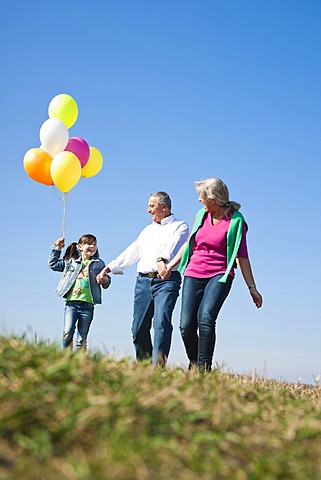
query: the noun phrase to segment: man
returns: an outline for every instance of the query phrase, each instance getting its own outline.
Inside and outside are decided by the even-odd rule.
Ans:
[[[132,329],[133,340],[137,360],[152,358],[154,365],[165,365],[169,354],[173,329],[171,321],[173,312],[178,296],[181,283],[180,273],[174,269],[168,279],[164,280],[160,278],[166,271],[166,265],[176,254],[188,237],[188,226],[186,222],[178,220],[171,212],[171,199],[167,193],[160,191],[150,194],[148,205],[148,211],[152,216],[152,223],[143,229],[136,240],[132,243],[114,260],[109,263],[101,272],[97,278],[98,283],[103,283],[105,275],[110,272],[114,274],[123,274],[123,270],[137,262],[137,275],[134,293],[134,307]],[[153,318],[154,340],[152,344],[150,332],[152,325]]]

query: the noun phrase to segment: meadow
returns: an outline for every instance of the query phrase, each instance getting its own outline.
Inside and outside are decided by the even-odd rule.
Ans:
[[[91,480],[164,480],[221,480],[310,480],[321,480],[321,386],[297,384],[223,372],[219,369],[207,374],[196,374],[177,367],[164,369],[154,367],[147,363],[139,364],[129,359],[117,360],[100,353],[74,353],[63,351],[56,345],[36,344],[23,338],[0,337],[0,478],[8,480],[42,479]]]

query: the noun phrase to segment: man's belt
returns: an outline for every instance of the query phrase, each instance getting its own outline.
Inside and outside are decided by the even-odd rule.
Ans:
[[[153,278],[155,278],[153,279],[158,278],[158,272],[150,272],[146,273],[139,273],[139,276],[144,277]]]

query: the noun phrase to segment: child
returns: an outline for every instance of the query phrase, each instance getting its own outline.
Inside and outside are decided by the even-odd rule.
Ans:
[[[61,251],[65,244],[64,238],[57,239],[52,247],[48,263],[50,268],[54,271],[58,271],[63,272],[55,293],[60,297],[66,299],[64,318],[63,347],[72,349],[75,330],[77,325],[78,332],[77,333],[76,348],[86,350],[88,333],[94,314],[94,304],[102,304],[101,291],[100,285],[96,282],[96,277],[105,266],[104,261],[99,258],[96,236],[89,234],[85,234],[79,239],[78,244],[74,242],[67,247],[64,257],[61,260]],[[111,279],[108,275],[101,284],[104,289],[109,288]]]

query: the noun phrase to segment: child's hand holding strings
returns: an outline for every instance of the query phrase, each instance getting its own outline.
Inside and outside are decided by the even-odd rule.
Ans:
[[[65,245],[65,239],[62,237],[54,241],[54,244],[58,250],[61,250]]]

